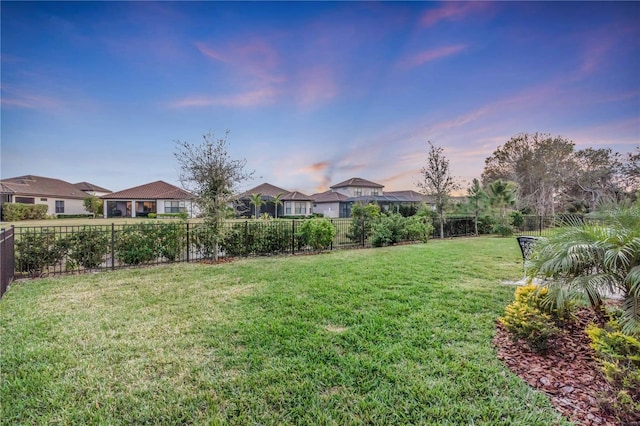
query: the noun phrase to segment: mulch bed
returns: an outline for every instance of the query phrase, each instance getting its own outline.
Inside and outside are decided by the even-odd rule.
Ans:
[[[511,336],[499,322],[493,342],[498,351],[498,358],[504,362],[508,368],[533,387],[548,394],[552,404],[563,416],[579,425],[623,425],[613,415],[602,408],[600,402],[606,392],[610,390],[610,386],[600,371],[599,366],[594,358],[594,352],[589,346],[589,339],[585,332],[587,325],[596,319],[592,311],[582,310],[576,313],[576,321],[568,323],[563,328],[560,336],[553,340],[550,350],[545,354],[539,354],[531,350],[524,340],[514,341]]]

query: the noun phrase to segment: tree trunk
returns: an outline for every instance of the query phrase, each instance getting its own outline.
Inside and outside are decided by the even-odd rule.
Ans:
[[[444,216],[442,212],[440,215],[440,239],[444,239]]]
[[[474,224],[475,236],[478,236],[478,213],[476,210],[474,218]]]

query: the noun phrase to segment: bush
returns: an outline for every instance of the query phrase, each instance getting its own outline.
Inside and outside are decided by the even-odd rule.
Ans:
[[[188,213],[186,212],[181,212],[177,213],[159,213],[154,215],[158,218],[174,218],[184,220],[186,221],[188,218]],[[152,214],[150,212],[149,216]]]
[[[548,290],[545,288],[539,288],[534,285],[529,285],[518,287],[515,292],[515,301],[506,307],[504,316],[498,319],[514,337],[524,339],[533,350],[537,352],[546,352],[549,347],[549,341],[558,331],[550,315],[544,312],[544,301]]]
[[[136,265],[149,262],[156,258],[156,232],[152,225],[146,224],[140,224],[136,225],[127,225],[120,230],[116,232],[115,241],[115,256],[119,262],[129,265]]]
[[[497,234],[503,237],[508,237],[513,236],[513,230],[511,226],[503,224],[497,224],[493,226],[492,231],[493,234]]]
[[[155,232],[157,240],[156,243],[158,254],[163,257],[172,262],[180,259],[186,245],[186,229],[184,224],[180,223],[169,223],[165,224],[158,224],[155,228]]]
[[[104,261],[109,248],[109,235],[98,228],[90,227],[85,227],[74,233],[68,237],[68,244],[70,253],[68,257],[76,264],[88,269],[96,268],[100,266]]]
[[[147,217],[150,219],[156,219],[157,217],[157,213],[149,213]]]
[[[372,224],[372,245],[375,247],[380,247],[386,245],[393,245],[403,240],[405,233],[405,218],[401,215],[397,213],[392,213],[392,214],[380,216],[377,221]]]
[[[608,322],[603,329],[591,323],[586,332],[591,340],[590,345],[596,353],[596,357],[607,380],[612,386],[614,392],[610,396],[610,408],[623,424],[637,424],[640,420],[640,340],[633,336],[623,333],[617,321],[613,320]]]
[[[523,226],[524,222],[524,217],[521,211],[514,211],[509,214],[509,221],[512,227],[519,228]]]
[[[478,233],[481,234],[492,234],[495,223],[495,219],[492,217],[494,216],[487,215],[480,217],[478,221]]]
[[[309,246],[314,250],[319,251],[328,248],[331,244],[336,234],[336,227],[327,219],[323,219],[316,218],[310,219],[304,221],[297,232],[297,235],[300,239],[301,246]]]
[[[35,277],[41,275],[45,268],[56,265],[61,262],[65,255],[68,248],[66,240],[57,238],[54,230],[45,228],[40,231],[28,231],[20,234],[20,239],[16,241],[15,245],[16,251],[16,270],[22,272],[28,272],[30,276]]]
[[[351,223],[347,232],[347,236],[353,243],[361,243],[371,236],[373,223],[380,215],[380,207],[376,204],[370,204],[366,205],[360,204],[353,204],[351,211]]]
[[[14,221],[29,220],[42,220],[47,218],[47,214],[48,206],[43,204],[33,204],[11,203],[3,204],[3,212],[4,220],[12,222]]]
[[[425,243],[428,241],[429,236],[433,233],[434,229],[433,225],[430,223],[430,219],[426,217],[412,216],[407,218],[405,223],[406,239],[412,241],[421,241]]]

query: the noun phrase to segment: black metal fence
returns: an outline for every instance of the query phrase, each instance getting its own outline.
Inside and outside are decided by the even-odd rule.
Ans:
[[[216,234],[204,223],[169,222],[150,222],[130,224],[30,227],[17,227],[7,230],[7,244],[15,242],[15,267],[11,266],[14,250],[4,246],[2,251],[3,291],[5,283],[5,271],[15,271],[15,277],[39,276],[103,270],[164,263],[200,261],[214,258],[279,255],[309,252],[312,248],[307,246],[299,232],[304,220],[249,220],[224,222],[223,238],[216,240]],[[332,250],[371,246],[370,226],[363,222],[356,224],[350,219],[331,219],[337,233],[328,249]],[[536,216],[524,216],[522,222],[514,230],[516,235],[544,236],[549,234],[554,226],[563,223],[552,218]],[[449,238],[475,235],[475,220],[471,217],[445,219],[444,238]],[[478,228],[481,234],[491,233],[491,229],[486,223]],[[439,223],[435,220],[432,238],[439,238]],[[405,238],[397,242],[412,242]]]
[[[14,228],[0,229],[0,298],[4,295],[14,278],[15,269]]]

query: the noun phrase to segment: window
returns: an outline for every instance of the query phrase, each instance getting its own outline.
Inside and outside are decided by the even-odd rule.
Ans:
[[[184,201],[165,201],[164,203],[164,207],[165,213],[175,213],[186,212],[186,206]]]
[[[49,200],[46,198],[40,198],[40,201],[45,202]]]
[[[34,198],[26,197],[15,197],[15,203],[29,204],[33,204],[35,203],[35,199]]]
[[[377,189],[372,189],[371,194],[373,196],[378,196],[379,194],[379,190]]]
[[[362,188],[354,188],[354,196],[357,197],[362,196]]]
[[[291,202],[286,202],[285,205],[285,215],[291,215]]]
[[[60,213],[64,213],[64,201],[62,200],[56,200],[55,203],[55,212],[56,214]]]
[[[295,214],[298,215],[306,215],[306,203],[304,202],[295,202]]]

